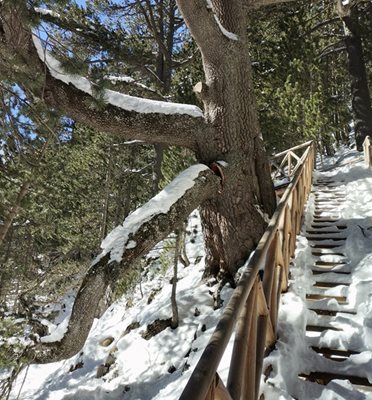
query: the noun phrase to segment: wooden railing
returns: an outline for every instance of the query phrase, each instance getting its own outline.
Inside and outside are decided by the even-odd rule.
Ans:
[[[218,323],[212,336],[189,380],[179,400],[226,400],[235,399],[254,400],[258,399],[264,353],[276,340],[278,309],[281,292],[287,290],[289,262],[295,251],[296,236],[300,229],[304,205],[311,188],[312,174],[314,163],[314,144],[308,141],[307,148],[298,163],[295,175],[280,201],[267,229],[253,254],[246,263],[244,272]],[[217,372],[218,366],[230,340],[234,331],[235,337],[226,388]]]
[[[271,158],[272,176],[273,180],[280,178],[287,178],[289,183],[290,180],[295,174],[300,165],[300,161],[303,154],[312,142],[310,141],[303,144],[293,147],[282,152],[276,154]]]
[[[370,168],[372,165],[372,147],[371,140],[369,136],[367,136],[364,141],[363,143],[364,157],[366,165]]]

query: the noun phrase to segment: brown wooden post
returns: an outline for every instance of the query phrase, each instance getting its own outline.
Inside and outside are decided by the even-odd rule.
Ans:
[[[252,324],[252,318],[255,313],[254,310],[256,306],[256,293],[257,285],[255,284],[252,288],[249,295],[243,310],[238,319],[232,356],[230,366],[227,387],[232,399],[241,399],[245,389],[246,384],[245,381],[245,369],[247,364],[246,362],[249,349],[249,343],[250,331]]]
[[[277,333],[277,326],[278,304],[278,291],[280,294],[281,290],[281,283],[279,283],[279,279],[280,271],[282,268],[277,264],[275,265],[273,283],[271,296],[270,307],[270,319],[272,323],[273,331],[275,337],[276,339]],[[268,343],[268,346],[270,346],[274,343]]]
[[[258,290],[257,294],[258,298],[258,310],[257,333],[258,333],[256,345],[256,357],[255,380],[255,399],[258,399],[259,389],[261,377],[264,354],[266,344],[266,340],[268,333],[270,336],[270,341],[274,341],[273,334],[273,330],[271,320],[269,324],[269,312],[261,282],[258,282]]]
[[[292,173],[292,156],[290,150],[288,153],[288,176],[290,177]]]
[[[257,280],[255,286],[256,286],[252,317],[251,321],[249,337],[248,345],[248,349],[245,369],[246,373],[246,377],[245,382],[243,393],[241,398],[248,400],[256,400],[255,394],[256,368],[256,363],[257,357],[256,353],[257,341],[257,305],[258,296],[257,294],[258,282]]]
[[[232,400],[232,398],[229,393],[220,377],[219,377],[218,373],[216,373],[211,385],[210,389],[207,395],[205,400]]]

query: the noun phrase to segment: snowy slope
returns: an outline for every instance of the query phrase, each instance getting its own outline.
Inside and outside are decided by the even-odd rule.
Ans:
[[[213,310],[213,298],[211,293],[214,289],[201,280],[204,269],[204,250],[199,217],[195,212],[190,219],[188,230],[192,232],[187,244],[187,252],[191,262],[190,266],[186,268],[179,264],[179,280],[177,284],[177,299],[179,310],[180,326],[174,330],[168,328],[148,340],[144,339],[141,334],[146,331],[147,325],[158,319],[166,319],[171,317],[171,289],[172,267],[163,275],[157,275],[150,268],[134,292],[114,303],[99,320],[96,320],[80,356],[56,363],[43,365],[31,365],[19,377],[13,389],[11,399],[53,399],[90,399],[155,399],[162,400],[178,398],[182,391],[201,352],[206,345],[222,310]],[[98,367],[106,361],[110,353],[115,360],[108,373],[101,378],[96,377]],[[223,291],[222,296],[225,305],[232,292],[228,285]],[[112,338],[112,342],[107,348],[100,345],[101,340]],[[138,323],[139,327],[133,329],[128,333],[124,333],[132,323]],[[70,372],[72,366],[76,366],[80,362],[84,363],[82,367]],[[160,266],[153,265],[154,270],[158,270]],[[150,303],[149,297],[154,297]]]

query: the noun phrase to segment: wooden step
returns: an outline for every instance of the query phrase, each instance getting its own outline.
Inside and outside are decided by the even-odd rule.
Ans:
[[[344,237],[336,237],[338,238],[330,237],[324,237],[317,235],[318,236],[313,235],[309,235],[305,237],[309,240],[318,241],[330,240],[335,241],[344,241],[348,238]]]
[[[315,265],[318,266],[323,266],[327,267],[328,266],[330,267],[340,265],[346,265],[345,261],[333,261],[331,262],[327,261],[323,261],[319,260],[321,261],[316,261]]]
[[[316,250],[312,251],[312,255],[317,256],[330,255],[340,256],[344,257],[346,256],[342,253],[338,252],[334,252],[330,250],[326,249],[324,250],[326,251]]]
[[[327,326],[310,325],[306,325],[306,331],[317,332],[322,332],[328,330],[337,331],[341,331],[343,330],[332,326]]]
[[[336,287],[341,285],[345,286],[349,286],[350,284],[351,283],[342,282],[344,283],[336,282],[326,282],[316,281],[313,286],[315,287],[322,288],[331,288]]]
[[[319,223],[317,222],[324,224],[326,223],[331,224],[335,224],[340,221],[340,218],[331,218],[327,216],[322,217],[314,216],[313,219],[313,223]]]
[[[333,273],[346,275],[350,275],[350,271],[331,270],[327,269],[312,269],[313,276],[314,275],[320,275],[320,274],[332,272]]]
[[[312,382],[323,385],[327,385],[330,381],[338,379],[343,380],[348,380],[351,384],[355,385],[368,387],[372,387],[372,385],[367,378],[360,377],[356,376],[347,375],[324,372],[312,372],[309,374],[300,374],[299,377]]]
[[[334,359],[334,357],[337,357],[345,359],[349,358],[352,355],[360,354],[359,352],[350,350],[334,349],[324,348],[320,348],[315,346],[311,346],[312,350],[319,354],[320,354],[327,358]]]
[[[310,226],[314,229],[327,229],[332,227],[336,227],[339,230],[343,230],[347,228],[347,226],[345,225],[339,225],[331,223],[332,224],[327,224],[320,222],[321,223],[316,223],[312,222],[314,223]]]
[[[340,247],[343,245],[341,244],[322,244],[316,243],[314,244],[310,244],[310,247],[318,249],[331,249],[335,248]]]
[[[338,197],[332,196],[316,196],[315,200],[315,204],[322,204],[329,205],[333,204],[336,206],[344,203],[345,202]]]
[[[334,299],[340,304],[348,304],[346,296],[337,296],[322,294],[306,294],[306,300],[329,300]]]
[[[336,265],[331,266],[321,265],[313,265],[311,268],[312,271],[329,272],[339,272],[350,273],[350,266],[347,264],[338,264]]]
[[[309,309],[319,315],[334,316],[335,316],[339,313],[344,313],[352,315],[356,315],[356,312],[351,310],[343,310],[341,311],[337,310],[317,309],[316,309],[309,307]]]

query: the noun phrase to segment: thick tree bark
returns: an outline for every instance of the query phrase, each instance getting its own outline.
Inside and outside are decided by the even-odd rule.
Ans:
[[[355,136],[357,149],[363,152],[363,144],[365,137],[372,134],[372,114],[371,99],[368,86],[368,81],[365,63],[363,53],[362,39],[360,35],[360,29],[358,19],[358,9],[356,5],[353,7],[345,7],[340,3],[338,9],[339,13],[345,28],[345,43],[348,56],[348,67],[351,79],[352,107],[355,125]]]
[[[233,274],[245,260],[258,242],[267,225],[261,213],[272,214],[276,204],[267,160],[263,148],[252,83],[252,74],[245,32],[244,15],[241,11],[239,1],[224,2],[212,0],[213,10],[207,9],[203,1],[178,0],[178,3],[186,22],[202,53],[206,82],[198,86],[199,95],[203,101],[207,120],[215,129],[214,134],[208,137],[207,142],[199,141],[197,155],[199,161],[206,163],[222,160],[228,163],[229,167],[223,179],[223,189],[220,195],[207,201],[202,205],[201,212],[207,251],[208,274],[216,274],[221,272]],[[226,30],[238,36],[237,40],[232,40],[225,36],[216,22],[216,17]],[[203,24],[198,23],[202,12]]]

